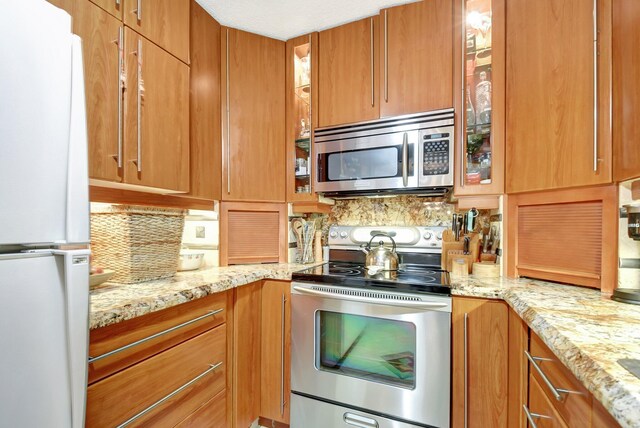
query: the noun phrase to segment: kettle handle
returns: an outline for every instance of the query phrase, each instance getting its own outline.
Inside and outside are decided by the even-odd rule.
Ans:
[[[393,252],[396,252],[396,245],[395,241],[392,236],[386,233],[382,232],[378,232],[373,235],[367,245],[367,249],[371,250],[371,244],[375,238],[379,236],[383,236],[388,237],[391,241],[393,246],[392,249]]]

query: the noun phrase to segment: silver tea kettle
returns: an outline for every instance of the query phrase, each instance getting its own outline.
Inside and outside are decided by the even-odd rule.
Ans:
[[[365,267],[372,270],[372,267],[377,267],[380,269],[373,269],[377,271],[383,270],[388,271],[394,271],[398,269],[399,259],[396,250],[396,244],[393,238],[389,234],[383,233],[375,233],[367,245],[363,244],[361,247],[362,251],[366,254]],[[375,248],[371,248],[371,245],[374,239],[379,236],[384,236],[389,238],[393,245],[391,249],[385,246],[384,241],[379,241],[379,245]]]

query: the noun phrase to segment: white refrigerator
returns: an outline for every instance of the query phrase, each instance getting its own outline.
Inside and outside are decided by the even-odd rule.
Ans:
[[[42,0],[5,1],[0,16],[0,427],[49,427],[80,428],[84,425],[87,373],[89,282],[89,217],[86,125],[81,40],[71,33],[71,18],[67,13]]]

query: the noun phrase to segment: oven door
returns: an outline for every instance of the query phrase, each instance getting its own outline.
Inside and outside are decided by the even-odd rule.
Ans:
[[[316,190],[320,192],[363,192],[377,190],[417,188],[418,182],[416,160],[420,159],[418,139],[419,131],[396,132],[388,134],[316,143],[314,147],[317,157]]]
[[[338,287],[293,282],[292,287],[292,335],[291,388],[293,392],[390,417],[397,420],[429,426],[449,427],[450,401],[450,364],[451,298],[431,295],[420,302],[400,300],[408,296],[397,293],[383,293]]]

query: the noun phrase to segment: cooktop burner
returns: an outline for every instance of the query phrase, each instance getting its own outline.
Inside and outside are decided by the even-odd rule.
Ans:
[[[364,288],[386,290],[398,292],[450,294],[449,277],[447,272],[428,266],[401,264],[397,271],[384,271],[371,275],[362,264],[341,262],[330,262],[293,273],[292,280]]]

